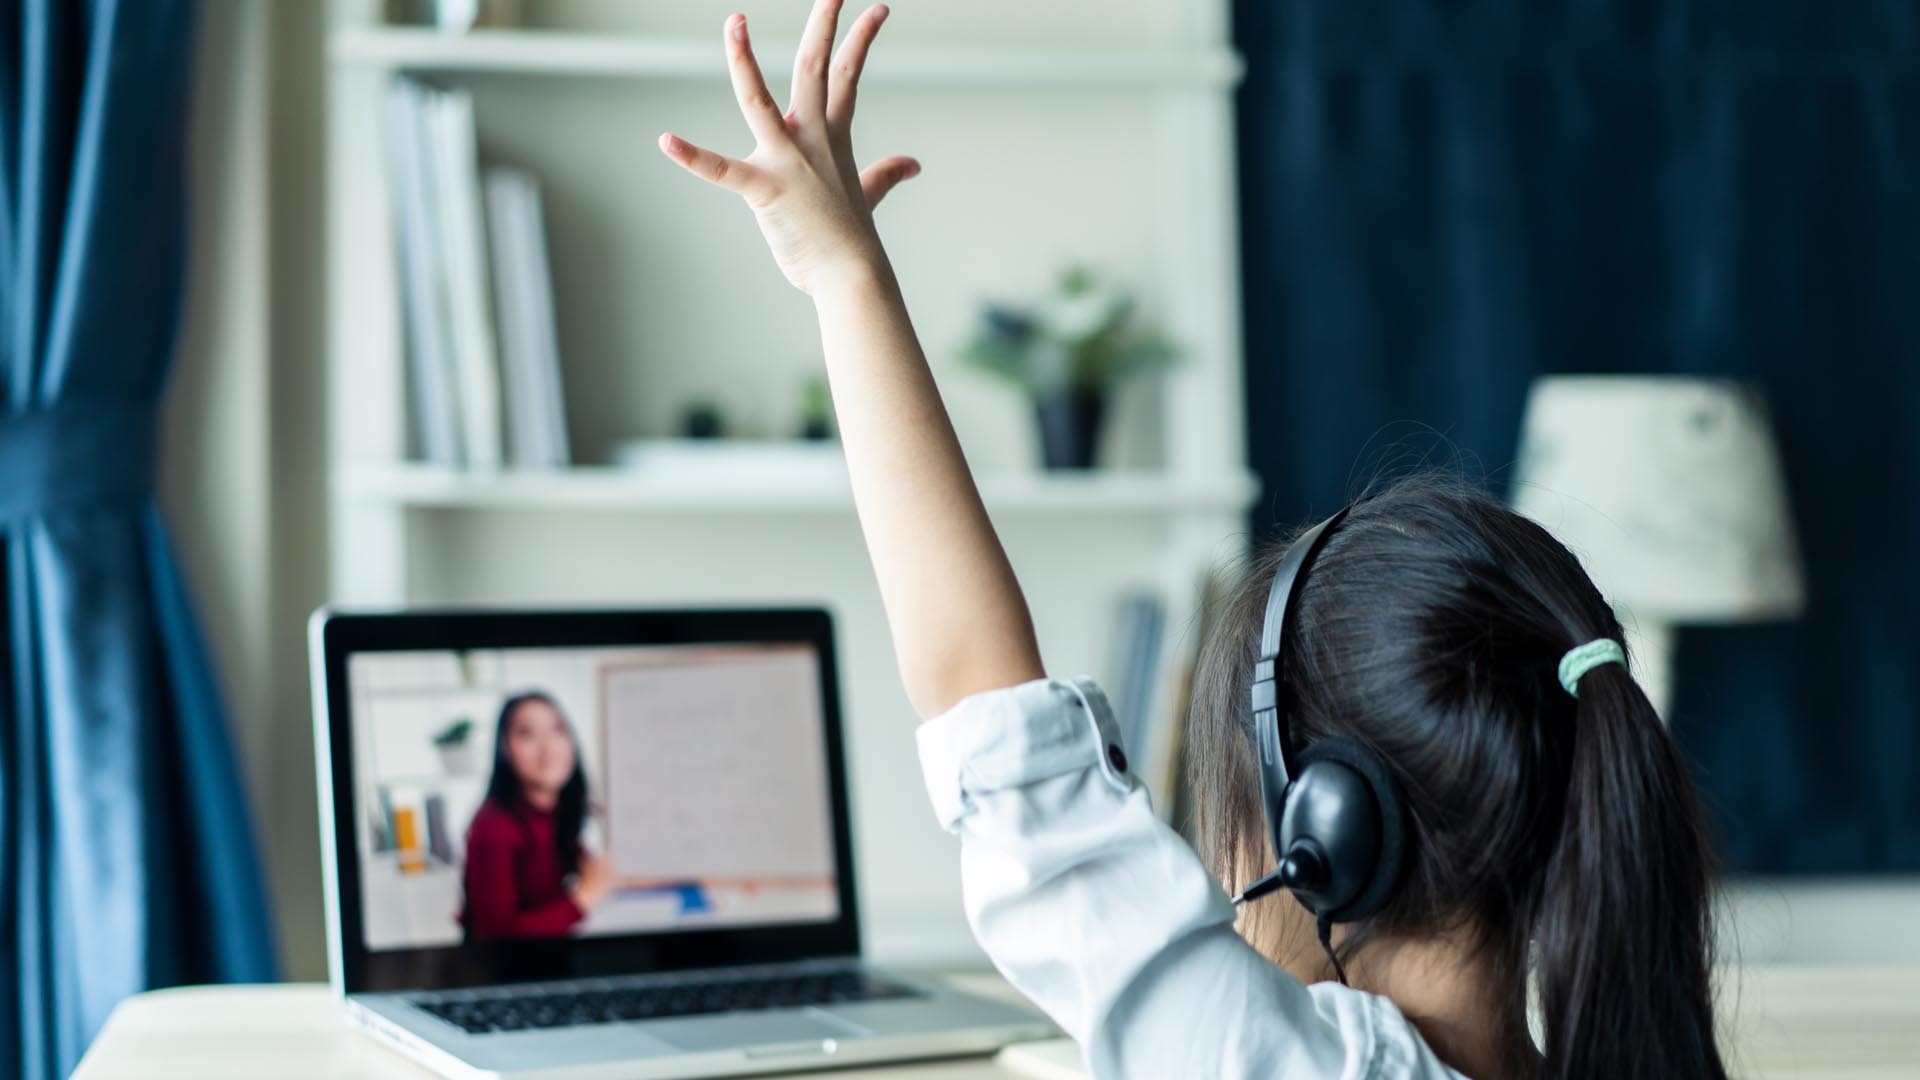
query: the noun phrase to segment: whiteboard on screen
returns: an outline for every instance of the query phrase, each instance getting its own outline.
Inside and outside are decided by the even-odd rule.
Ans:
[[[690,651],[641,662],[609,663],[603,670],[607,838],[614,867],[625,878],[830,879],[833,875],[831,823],[817,657],[810,648],[772,647]]]

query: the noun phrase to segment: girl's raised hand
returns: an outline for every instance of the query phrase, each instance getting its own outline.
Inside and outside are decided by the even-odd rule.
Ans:
[[[888,157],[861,170],[854,163],[850,134],[857,83],[870,45],[889,10],[883,3],[870,6],[854,23],[836,55],[833,46],[841,0],[816,0],[796,57],[788,112],[780,114],[753,54],[744,15],[732,14],[724,25],[725,47],[735,96],[757,144],[745,159],[730,158],[664,132],[658,141],[662,151],[688,171],[742,196],[748,203],[781,271],[794,286],[812,295],[836,276],[861,272],[883,264],[885,256],[872,221],[872,209],[893,186],[920,171],[917,161],[905,156]]]

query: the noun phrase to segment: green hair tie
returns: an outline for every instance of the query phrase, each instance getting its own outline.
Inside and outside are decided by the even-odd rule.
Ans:
[[[1558,666],[1558,677],[1561,684],[1569,694],[1577,698],[1579,680],[1593,668],[1610,663],[1626,664],[1625,650],[1620,643],[1610,638],[1600,638],[1568,650],[1562,658]]]

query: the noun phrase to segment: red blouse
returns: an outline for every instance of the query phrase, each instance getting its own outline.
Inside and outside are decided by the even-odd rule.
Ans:
[[[584,917],[584,912],[566,893],[563,873],[555,846],[555,815],[522,802],[516,814],[487,799],[475,814],[466,835],[465,904],[462,920],[473,939],[564,936]]]

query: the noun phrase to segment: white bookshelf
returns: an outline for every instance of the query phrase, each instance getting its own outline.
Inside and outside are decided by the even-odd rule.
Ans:
[[[716,484],[711,478],[639,477],[629,470],[607,466],[584,466],[555,471],[471,471],[405,463],[382,467],[358,467],[343,471],[336,481],[337,499],[376,507],[511,510],[593,510],[670,513],[753,514],[766,512],[852,514],[851,491],[845,479],[796,482],[739,475]],[[1230,473],[1186,481],[1164,472],[1099,470],[1080,475],[986,474],[976,479],[989,512],[1026,515],[1170,515],[1244,512],[1257,489],[1250,476]]]
[[[712,40],[533,30],[480,30],[453,36],[427,28],[345,28],[333,34],[328,50],[335,64],[456,75],[501,74],[557,76],[564,78],[683,79],[725,83],[726,71],[716,63]],[[1244,73],[1238,55],[1221,48],[1182,51],[952,48],[918,48],[875,53],[862,75],[862,85],[903,85],[1013,87],[1139,87],[1231,89]],[[755,43],[768,79],[790,77],[793,41]]]
[[[541,26],[458,35],[379,25],[368,0],[335,0],[329,50],[330,590],[335,602],[581,605],[824,603],[836,612],[863,908],[871,948],[890,960],[955,962],[968,952],[951,843],[924,812],[907,709],[844,480],[641,475],[603,464],[618,441],[671,434],[679,405],[696,396],[721,398],[747,436],[779,435],[799,382],[820,370],[810,304],[781,281],[738,200],[702,186],[657,155],[652,136],[669,129],[731,153],[747,149],[718,48],[725,2],[634,5],[613,0],[534,0]],[[1114,617],[1123,594],[1149,588],[1167,608],[1158,711],[1170,715],[1201,573],[1240,548],[1258,487],[1245,466],[1232,96],[1243,66],[1229,46],[1225,0],[1051,0],[1042,8],[1012,0],[920,5],[899,0],[867,70],[855,140],[862,160],[907,151],[927,167],[879,210],[880,227],[984,495],[1029,595],[1050,669],[1112,678]],[[409,460],[402,320],[377,108],[386,80],[402,73],[473,90],[482,155],[539,173],[545,189],[575,468],[555,472],[453,471]],[[1033,297],[1068,260],[1085,260],[1129,285],[1184,354],[1174,370],[1128,389],[1113,405],[1102,469],[1079,476],[1038,472],[1030,414],[1016,395],[963,368],[954,357],[983,300]],[[759,53],[779,97],[806,5],[746,3]],[[1143,773],[1163,765],[1163,744],[1132,750]]]

